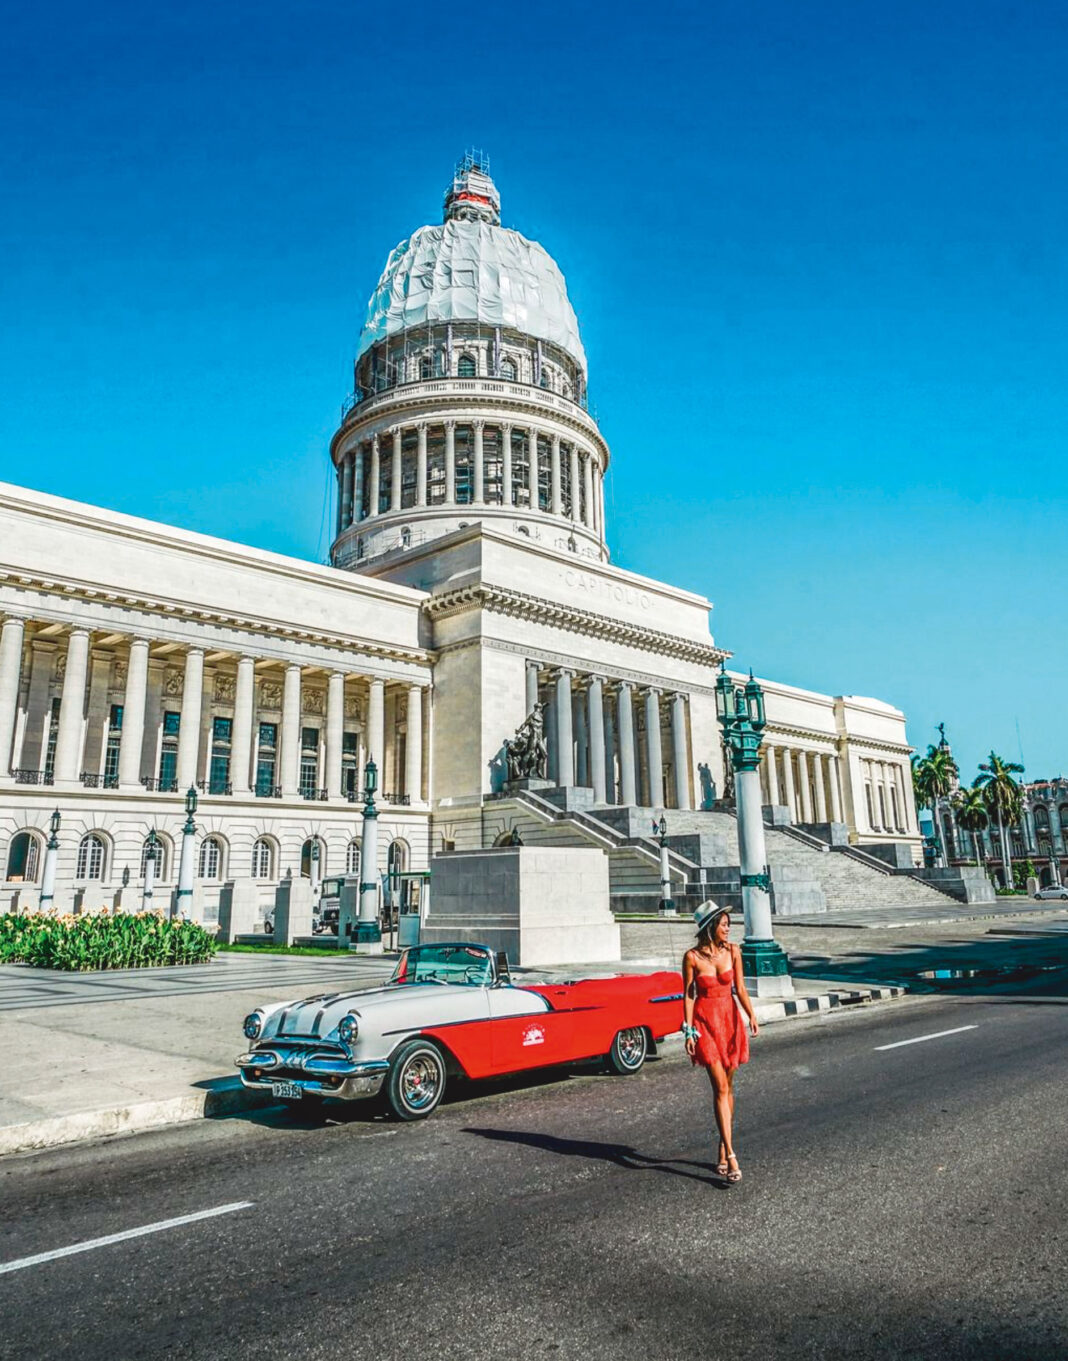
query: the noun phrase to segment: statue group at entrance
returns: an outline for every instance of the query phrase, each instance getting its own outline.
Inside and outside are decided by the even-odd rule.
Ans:
[[[507,770],[508,782],[531,778],[547,778],[547,747],[544,731],[544,704],[538,702],[516,732],[514,737],[503,741]]]

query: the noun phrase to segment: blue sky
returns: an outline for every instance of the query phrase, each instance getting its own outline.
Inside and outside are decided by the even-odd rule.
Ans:
[[[0,251],[1,476],[7,480],[309,558],[326,555],[327,445],[348,387],[363,307],[390,248],[424,221],[436,221],[453,162],[470,145],[489,152],[507,224],[542,242],[564,268],[590,358],[592,400],[612,450],[608,534],[616,563],[709,595],[716,638],[759,672],[815,689],[880,696],[904,708],[921,749],[944,719],[967,777],[991,746],[1041,776],[1068,772],[1068,594],[1065,569],[1066,325],[1068,19],[1055,3],[724,4],[504,7],[376,6],[188,1],[179,7],[41,5],[8,15],[0,62]]]

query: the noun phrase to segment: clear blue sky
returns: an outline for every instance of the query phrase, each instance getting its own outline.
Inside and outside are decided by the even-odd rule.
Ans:
[[[908,711],[912,743],[922,748],[944,718],[967,777],[988,749],[1018,758],[1017,722],[1029,775],[1068,773],[1068,586],[1066,563],[1068,19],[1057,3],[722,4],[470,6],[243,3],[43,5],[8,12],[0,55],[2,478],[303,557],[326,554],[327,444],[346,393],[363,307],[390,248],[419,224],[436,220],[453,161],[470,145],[489,152],[506,223],[543,242],[565,270],[590,359],[592,400],[613,451],[608,534],[618,564],[709,595],[716,638],[759,672],[810,688],[882,696]]]

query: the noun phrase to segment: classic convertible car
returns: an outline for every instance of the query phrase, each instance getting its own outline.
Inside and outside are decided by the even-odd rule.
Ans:
[[[325,994],[259,1008],[246,1017],[243,1029],[251,1048],[236,1059],[243,1085],[285,1098],[370,1098],[383,1092],[392,1114],[405,1122],[428,1117],[442,1100],[448,1076],[482,1078],[591,1059],[603,1059],[610,1070],[623,1075],[637,1072],[658,1041],[682,1025],[682,981],[677,972],[611,976],[560,983],[512,985],[505,958],[478,944],[452,943],[415,946],[402,953],[390,982],[381,988]]]

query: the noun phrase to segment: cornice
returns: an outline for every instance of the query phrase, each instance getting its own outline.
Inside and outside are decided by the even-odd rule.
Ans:
[[[693,662],[714,665],[732,654],[711,644],[702,644],[667,633],[580,608],[548,601],[526,593],[484,583],[478,583],[434,596],[423,603],[424,613],[434,622],[479,609],[554,627]]]

